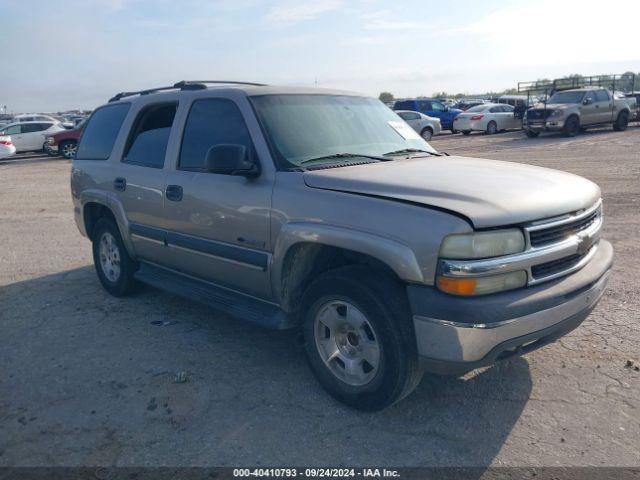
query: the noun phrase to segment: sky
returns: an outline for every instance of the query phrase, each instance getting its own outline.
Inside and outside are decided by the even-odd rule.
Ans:
[[[346,89],[377,96],[383,90],[398,96],[428,95],[437,91],[474,93],[515,87],[518,82],[578,73],[586,75],[606,73],[640,72],[640,52],[636,19],[640,17],[640,0],[619,0],[609,3],[591,0],[483,0],[432,1],[428,0],[312,0],[0,0],[0,42],[4,45],[0,70],[0,107],[5,104],[9,112],[53,111],[95,108],[117,92],[168,85],[183,79],[222,79]]]

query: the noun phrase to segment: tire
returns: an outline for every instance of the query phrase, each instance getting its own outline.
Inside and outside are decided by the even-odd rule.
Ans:
[[[314,375],[323,387],[336,399],[356,409],[367,411],[378,411],[396,403],[414,390],[422,377],[422,370],[419,365],[414,331],[406,294],[398,282],[386,274],[361,266],[348,266],[324,273],[311,283],[304,293],[302,300],[303,330],[306,355]]]
[[[457,134],[458,132],[456,129],[452,128],[450,130],[452,134]]]
[[[493,120],[489,122],[486,129],[486,133],[490,135],[496,134],[498,132],[497,123]]]
[[[563,128],[563,135],[567,137],[575,137],[580,131],[580,122],[577,116],[573,115],[567,119]]]
[[[421,132],[421,137],[427,142],[431,140],[433,135],[433,130],[429,127],[425,127]]]
[[[93,245],[92,245],[94,264],[98,277],[103,287],[112,295],[118,297],[125,296],[138,290],[140,284],[132,277],[139,265],[130,258],[123,243],[119,230],[113,220],[106,218],[101,218],[96,223],[92,234]]]
[[[59,153],[51,150],[45,145],[44,149],[47,154],[52,157],[56,157],[59,156]]]
[[[617,118],[613,125],[613,129],[616,131],[623,131],[627,129],[629,121],[629,115],[627,111],[623,111],[619,113]]]
[[[526,136],[529,138],[537,138],[540,134],[540,132],[535,131],[526,129],[528,130],[525,130]]]
[[[59,145],[59,151],[60,155],[67,159],[73,159],[77,150],[77,142],[72,140],[62,141]]]
[[[467,130],[463,130],[465,131],[461,131],[462,134],[466,136],[470,135],[471,131]]]

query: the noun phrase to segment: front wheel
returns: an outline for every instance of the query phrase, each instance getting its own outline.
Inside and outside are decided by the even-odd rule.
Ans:
[[[461,131],[462,134],[466,136],[469,135],[470,135],[471,131],[467,130],[465,130]]]
[[[618,116],[613,126],[614,130],[617,131],[622,131],[626,130],[628,126],[629,118],[628,112],[624,111],[623,111],[618,114]]]
[[[580,123],[579,119],[575,116],[570,116],[566,121],[564,126],[563,131],[564,136],[569,137],[575,137],[580,131]]]
[[[539,136],[540,132],[527,129],[525,132],[528,138],[536,138]]]
[[[417,354],[415,336],[405,292],[395,280],[383,273],[360,266],[349,266],[327,272],[318,277],[306,290],[302,298],[303,326],[306,354],[314,375],[326,390],[338,400],[354,408],[369,411],[381,410],[404,398],[416,387],[422,376]]]

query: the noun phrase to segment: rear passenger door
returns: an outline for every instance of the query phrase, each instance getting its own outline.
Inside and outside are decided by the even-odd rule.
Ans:
[[[594,92],[596,109],[597,121],[602,123],[612,121],[612,101],[609,92],[603,89],[601,90],[597,90]]]
[[[270,261],[269,228],[273,177],[265,174],[252,178],[236,175],[213,173],[205,169],[205,158],[210,148],[222,144],[237,144],[245,146],[252,157],[259,162],[253,140],[242,112],[235,100],[219,97],[195,98],[191,105],[185,121],[175,167],[168,174],[166,184],[165,219],[167,231],[168,261],[173,268],[201,279],[263,298],[270,297],[269,268]],[[251,117],[254,127],[259,130],[255,118]],[[247,104],[244,112],[251,112]]]
[[[178,105],[175,101],[148,104],[140,109],[132,123],[120,157],[120,162],[114,171],[113,185],[127,217],[132,242],[137,256],[144,260],[164,264],[167,250],[164,244],[165,235],[164,228],[164,191],[166,175],[164,168],[167,147]]]

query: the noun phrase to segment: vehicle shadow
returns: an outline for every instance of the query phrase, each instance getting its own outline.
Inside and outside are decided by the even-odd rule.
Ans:
[[[365,413],[346,408],[327,395],[313,378],[293,333],[265,330],[152,288],[128,298],[112,298],[102,290],[90,265],[64,272],[0,286],[0,355],[7,374],[0,377],[2,419],[0,465],[113,465],[222,466],[226,465],[405,466],[456,466],[479,467],[477,478],[495,460],[520,417],[531,393],[532,383],[527,361],[519,357],[460,378],[428,376],[411,396],[383,412]]]

